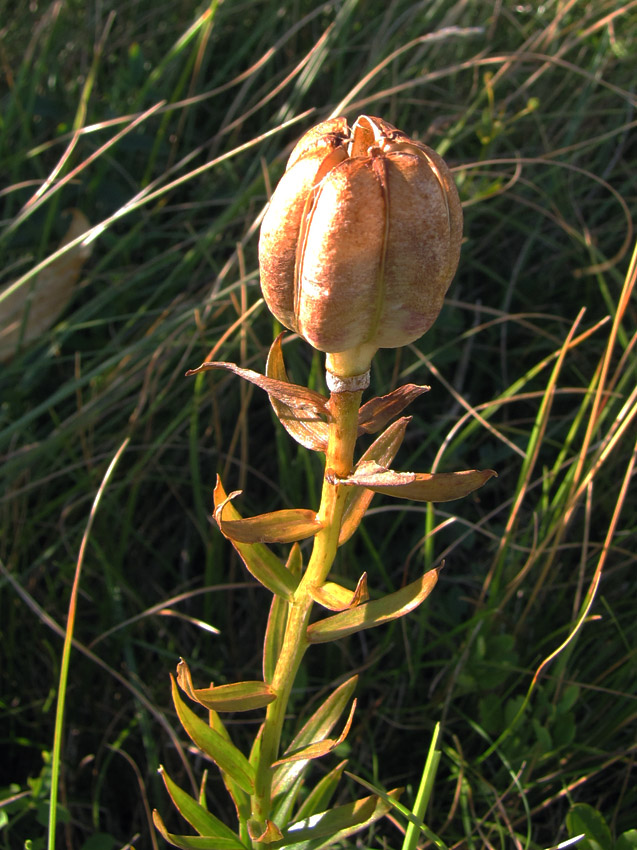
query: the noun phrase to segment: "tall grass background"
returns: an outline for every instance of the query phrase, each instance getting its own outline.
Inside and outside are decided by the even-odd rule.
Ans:
[[[584,847],[625,847],[637,825],[636,757],[637,681],[635,590],[637,509],[634,484],[637,367],[632,216],[635,208],[635,66],[637,2],[388,0],[171,2],[33,2],[14,14],[3,0],[0,22],[0,283],[29,293],[69,227],[68,209],[79,209],[88,218],[90,252],[69,305],[51,326],[0,365],[0,741],[0,848],[46,847],[52,777],[58,794],[56,848],[158,848],[149,810],[169,808],[156,767],[164,762],[183,786],[198,782],[204,767],[177,730],[167,680],[180,655],[186,657],[200,683],[257,677],[267,604],[210,520],[215,474],[231,489],[241,488],[244,513],[318,504],[321,467],[277,427],[266,397],[227,377],[182,375],[208,357],[261,370],[276,327],[260,297],[256,251],[260,216],[295,138],[330,114],[378,114],[440,151],[454,169],[467,222],[460,268],[439,321],[419,343],[375,358],[372,391],[383,394],[406,380],[432,386],[418,401],[398,469],[496,468],[499,478],[465,501],[426,508],[376,497],[360,532],[341,552],[335,569],[345,582],[368,570],[371,588],[391,592],[427,565],[446,563],[437,589],[421,611],[398,623],[309,654],[292,707],[298,713],[347,672],[358,669],[360,704],[343,752],[358,775],[384,787],[405,785],[404,803],[412,806],[435,723],[441,721],[441,759],[427,822],[446,847],[547,848],[588,827]],[[322,361],[293,338],[284,348],[293,379],[323,389]],[[398,812],[355,843],[360,847],[400,847],[405,823]],[[212,770],[208,782],[209,805],[231,822],[230,801]],[[257,717],[231,724],[235,741],[247,747]]]

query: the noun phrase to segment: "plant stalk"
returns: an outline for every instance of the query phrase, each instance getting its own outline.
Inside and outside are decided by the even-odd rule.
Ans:
[[[272,765],[279,757],[281,733],[291,690],[307,645],[306,632],[313,603],[311,589],[323,585],[327,578],[336,554],[347,489],[328,482],[324,476],[320,505],[317,516],[323,527],[315,536],[312,553],[305,572],[289,605],[288,618],[282,646],[271,684],[277,695],[276,700],[268,706],[261,732],[260,750],[256,767],[256,786],[252,801],[252,817],[263,825],[267,819],[271,819],[272,805],[271,793],[273,770]],[[354,392],[332,392],[328,406],[330,415],[328,443],[324,471],[331,471],[336,477],[344,477],[351,473],[358,425],[358,413],[362,391]]]

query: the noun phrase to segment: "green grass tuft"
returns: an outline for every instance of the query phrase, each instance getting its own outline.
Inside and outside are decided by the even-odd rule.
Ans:
[[[460,268],[441,318],[417,345],[376,358],[371,389],[381,394],[408,380],[433,386],[419,402],[396,465],[403,469],[495,468],[500,476],[467,500],[428,508],[376,498],[360,532],[340,553],[336,570],[351,581],[367,568],[371,586],[391,592],[444,558],[440,583],[422,612],[377,632],[311,653],[301,675],[312,699],[345,669],[360,668],[360,703],[349,740],[349,770],[376,786],[407,785],[402,802],[413,809],[434,729],[440,721],[440,759],[425,824],[448,847],[550,847],[583,823],[614,840],[635,826],[635,656],[634,577],[637,516],[634,493],[637,381],[634,235],[634,5],[617,3],[415,2],[411,0],[172,3],[71,3],[29,4],[0,29],[0,285],[29,292],[68,228],[67,210],[78,207],[91,223],[91,251],[69,305],[54,323],[0,366],[0,745],[0,850],[46,847],[56,703],[72,584],[92,504],[119,447],[128,441],[92,519],[79,585],[58,772],[57,848],[159,847],[149,811],[167,806],[158,764],[195,796],[202,768],[191,776],[170,701],[168,674],[183,654],[199,678],[218,682],[257,676],[266,602],[210,522],[215,474],[231,489],[242,488],[245,513],[317,504],[321,469],[275,425],[266,397],[221,374],[182,377],[207,357],[261,370],[275,329],[258,288],[257,245],[259,218],[293,141],[312,124],[332,114],[379,114],[444,153],[457,178],[467,220]],[[301,342],[284,346],[290,375],[322,390],[321,362]],[[397,811],[356,846],[399,848],[408,822]],[[211,772],[207,785],[209,809],[231,824],[233,815],[221,781]],[[236,742],[248,745],[243,720],[232,728]]]

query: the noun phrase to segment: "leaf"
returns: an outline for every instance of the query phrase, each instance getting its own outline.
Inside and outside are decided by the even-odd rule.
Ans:
[[[225,737],[210,727],[193,712],[188,707],[180,698],[175,679],[171,676],[173,701],[180,721],[186,732],[193,741],[220,769],[226,773],[245,791],[249,794],[254,793],[255,772],[252,766],[241,752]]]
[[[366,827],[387,813],[390,806],[376,796],[370,796],[348,804],[336,807],[296,822],[283,831],[284,838],[280,846],[293,846],[295,850],[314,850],[342,840]],[[397,797],[402,789],[395,789],[389,792],[390,797]]]
[[[577,846],[582,850],[612,850],[613,842],[610,830],[602,814],[588,804],[578,803],[571,807],[566,816],[566,825],[570,837],[585,833],[585,838]]]
[[[298,580],[271,551],[268,547],[262,544],[248,544],[230,540],[240,556],[249,572],[264,586],[273,593],[289,600],[298,585]],[[214,501],[215,509],[227,499],[221,480],[218,476],[214,492]],[[223,514],[231,520],[236,521],[241,519],[240,515],[231,503],[227,501]]]
[[[615,845],[615,850],[637,850],[637,829],[629,829],[619,836]]]
[[[278,380],[270,378],[252,370],[242,368],[232,363],[213,361],[202,363],[199,367],[187,371],[185,376],[191,376],[201,372],[219,369],[229,371],[265,390],[270,397],[278,400],[298,411],[310,414],[314,417],[328,416],[327,399],[321,394],[299,385],[293,384],[285,380]]]
[[[220,769],[221,776],[225,787],[232,799],[237,813],[237,817],[240,822],[245,820],[249,815],[250,809],[250,797],[242,787],[226,772],[222,769]],[[218,714],[213,710],[208,711],[209,727],[222,737],[228,744],[232,746],[232,742],[229,734]]]
[[[272,600],[264,639],[263,662],[263,676],[265,682],[271,682],[282,647],[288,615],[288,604],[286,600],[276,594]]]
[[[283,836],[276,824],[270,820],[266,819],[264,823],[251,819],[247,823],[249,837],[256,843],[269,844],[276,842],[280,843]]]
[[[328,425],[320,418],[319,414],[300,409],[285,403],[270,393],[270,401],[276,415],[283,426],[298,443],[311,450],[326,451],[328,436]],[[282,352],[283,332],[275,340],[270,350],[266,366],[266,376],[284,383],[290,383],[285,367]]]
[[[374,627],[405,615],[420,605],[432,591],[438,579],[438,570],[434,569],[427,572],[419,579],[395,592],[379,599],[368,602],[350,610],[339,613],[319,621],[309,626],[306,633],[309,643],[318,643],[336,640],[361,630]]]
[[[468,470],[451,473],[426,473],[398,472],[388,469],[374,461],[368,461],[359,464],[353,473],[346,478],[337,478],[332,475],[325,476],[329,482],[341,485],[366,487],[375,492],[416,501],[436,502],[453,500],[464,497],[480,487],[492,477],[498,474],[493,470]]]
[[[325,582],[321,587],[310,587],[310,594],[313,600],[329,610],[336,611],[340,611],[352,608],[366,601],[369,597],[367,586],[367,574],[363,573],[354,591],[348,589],[334,582]]]
[[[430,390],[429,386],[410,384],[406,384],[386,395],[372,399],[363,405],[359,412],[358,424],[359,432],[371,434],[380,430],[392,419],[408,406],[417,397]]]
[[[6,294],[0,298],[0,361],[7,361],[14,355],[20,345],[25,346],[39,337],[54,324],[69,302],[80,276],[82,266],[91,253],[90,247],[79,243],[54,260],[36,276],[34,280],[27,281],[12,291],[5,290]],[[82,212],[73,208],[71,223],[57,250],[61,249],[90,229],[90,224]]]
[[[348,760],[343,760],[319,780],[318,782],[302,803],[299,809],[295,820],[300,821],[322,810],[326,809],[330,802],[343,773]]]
[[[168,832],[159,813],[155,809],[153,812],[153,821],[155,826],[166,841],[175,846],[184,850],[246,850],[245,845],[236,839],[232,839],[216,836],[212,837],[204,836],[199,836],[177,835]]]
[[[285,543],[297,541],[315,535],[322,527],[314,512],[308,509],[287,509],[238,520],[227,520],[223,518],[224,509],[232,499],[243,491],[234,491],[222,502],[215,509],[214,517],[222,533],[229,539],[242,543],[265,543],[274,542]]]
[[[286,792],[278,796],[274,801],[272,812],[272,816],[276,823],[283,825],[287,825],[293,820],[292,813],[300,792],[304,784],[304,777],[301,772],[295,781]]]
[[[328,736],[340,717],[352,696],[357,683],[358,676],[353,676],[336,688],[303,725],[285,751],[284,756],[292,753],[310,745],[324,740]],[[303,761],[296,761],[282,764],[275,770],[273,780],[273,797],[288,789],[295,780],[302,772],[309,759]]]
[[[295,762],[304,762],[324,756],[343,743],[347,736],[351,727],[356,706],[356,700],[354,700],[351,707],[349,715],[342,733],[335,739],[325,738],[295,751],[273,763],[273,767]]]
[[[377,438],[362,456],[356,468],[363,463],[374,461],[384,466],[391,463],[403,441],[407,425],[411,421],[410,417],[403,417],[392,424]],[[358,527],[374,495],[374,491],[360,487],[351,487],[347,496],[339,538],[339,546],[348,540]]]
[[[161,765],[159,771],[164,781],[167,790],[175,806],[184,819],[202,836],[223,838],[234,842],[234,846],[242,848],[242,843],[237,835],[227,826],[192,797],[175,784]]]
[[[257,709],[265,707],[276,699],[276,694],[271,687],[263,682],[255,681],[250,681],[200,689],[193,688],[190,671],[186,663],[182,658],[177,667],[177,683],[190,698],[208,709],[216,711],[243,711]]]

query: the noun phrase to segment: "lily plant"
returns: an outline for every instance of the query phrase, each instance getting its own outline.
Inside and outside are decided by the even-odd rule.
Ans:
[[[324,474],[319,508],[294,508],[243,518],[219,478],[214,491],[214,518],[222,534],[230,540],[249,573],[273,595],[263,645],[262,679],[197,688],[183,659],[172,679],[172,696],[179,721],[195,746],[217,766],[236,810],[236,827],[227,825],[207,807],[204,783],[196,799],[178,786],[162,767],[161,773],[170,798],[197,835],[170,834],[157,811],[153,819],[162,836],[175,847],[208,850],[247,850],[284,847],[293,850],[318,850],[357,832],[385,815],[401,792],[400,788],[331,806],[346,763],[341,760],[312,785],[308,774],[314,760],[325,757],[346,739],[354,717],[357,676],[350,676],[290,732],[286,727],[289,697],[305,654],[313,645],[342,639],[361,630],[375,628],[415,610],[435,588],[439,570],[431,569],[396,591],[384,596],[369,590],[365,571],[349,587],[329,579],[336,552],[357,531],[375,493],[422,502],[450,501],[472,493],[496,473],[490,469],[444,473],[397,471],[390,468],[411,419],[402,412],[429,387],[409,384],[362,403],[373,356],[379,348],[402,346],[419,338],[435,321],[459,261],[462,226],[461,204],[448,166],[434,151],[379,118],[361,115],[350,129],[345,118],[330,119],[309,130],[295,146],[263,220],[259,249],[262,292],[271,311],[283,325],[326,354],[326,380],[330,398],[288,380],[280,335],[271,346],[264,375],[227,362],[206,362],[186,374],[225,369],[266,391],[278,420],[290,436],[307,449],[324,455]],[[248,754],[236,747],[220,715],[252,710],[266,711]],[[358,437],[378,434],[364,453],[357,454]],[[288,559],[281,560],[270,545],[290,544]],[[312,539],[310,556],[305,559],[299,541]]]

